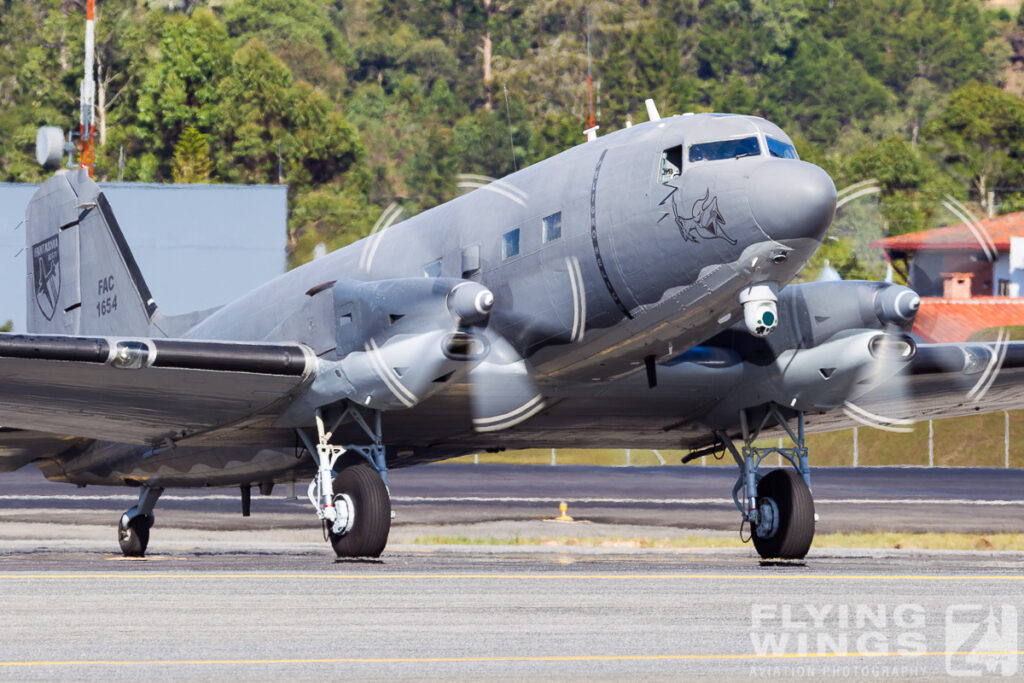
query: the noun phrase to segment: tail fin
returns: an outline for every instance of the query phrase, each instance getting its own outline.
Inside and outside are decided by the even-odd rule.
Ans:
[[[58,174],[46,181],[29,202],[26,216],[27,292],[27,324],[29,332],[86,335],[101,334],[124,335],[148,335],[157,308],[105,196],[84,170]]]

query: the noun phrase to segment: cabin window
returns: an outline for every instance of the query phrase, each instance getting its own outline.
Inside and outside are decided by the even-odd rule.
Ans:
[[[680,175],[682,164],[682,144],[663,151],[660,168],[659,182],[666,182]]]
[[[519,254],[520,246],[519,241],[520,231],[518,228],[503,234],[501,254],[503,260],[513,257]]]
[[[559,211],[543,218],[542,220],[543,232],[543,242],[547,243],[555,240],[560,239],[562,230],[562,221],[561,212]]]
[[[760,145],[757,137],[752,136],[744,138],[709,142],[691,145],[689,149],[688,161],[692,162],[709,161],[728,159],[737,159],[752,156],[759,156],[761,152]]]
[[[769,152],[772,157],[792,159],[797,159],[799,158],[793,145],[776,139],[771,137],[766,137],[766,140]]]
[[[432,278],[440,278],[442,270],[442,265],[440,259],[424,267],[424,276]]]

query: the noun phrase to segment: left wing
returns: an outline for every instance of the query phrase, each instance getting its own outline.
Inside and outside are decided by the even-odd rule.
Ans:
[[[274,418],[297,392],[309,384],[318,362],[312,350],[302,345],[166,339],[1,334],[0,339],[0,426],[11,428],[136,444],[159,444],[190,438],[190,443],[208,443],[229,438],[231,443],[256,443],[269,446],[283,432],[270,428]]]

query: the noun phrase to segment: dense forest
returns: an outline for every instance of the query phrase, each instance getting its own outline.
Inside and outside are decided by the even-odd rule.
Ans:
[[[882,191],[842,208],[830,238],[812,265],[828,260],[846,277],[878,277],[885,269],[864,245],[871,238],[955,221],[940,207],[947,194],[967,203],[979,214],[1023,210],[1024,200],[1024,15],[1017,3],[956,0],[153,0],[97,0],[97,176],[103,181],[287,183],[290,189],[289,242],[293,264],[308,260],[320,241],[333,249],[366,234],[388,205],[397,204],[407,217],[459,193],[461,173],[498,177],[581,142],[587,107],[587,29],[589,16],[598,119],[602,134],[646,119],[642,100],[653,97],[663,114],[721,111],[762,115],[782,125],[796,141],[801,156],[828,169],[839,187],[874,178]],[[37,126],[76,124],[86,0],[0,0],[0,181],[39,181],[45,173],[33,160]]]

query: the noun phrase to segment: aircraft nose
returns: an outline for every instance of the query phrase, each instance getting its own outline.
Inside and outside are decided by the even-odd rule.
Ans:
[[[801,161],[779,159],[763,163],[750,177],[749,202],[754,219],[769,237],[782,243],[790,239],[809,238],[820,239],[830,225],[836,208],[836,191],[833,181],[825,171],[815,165]]]

